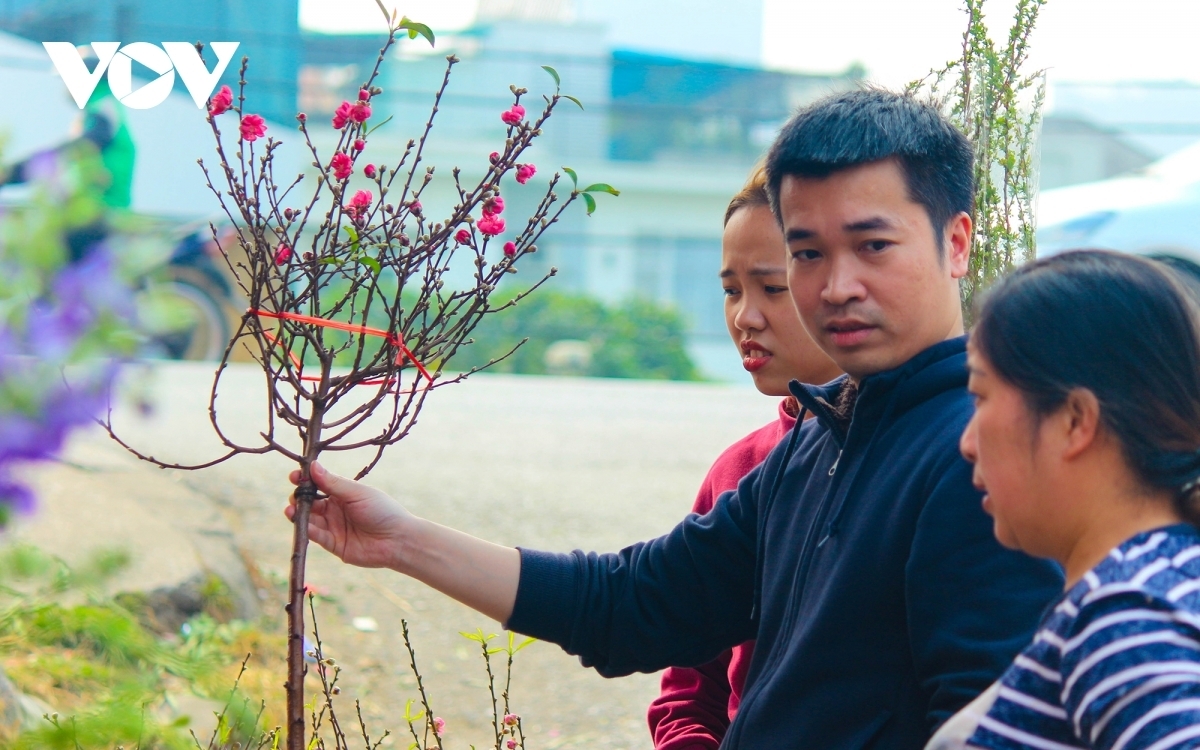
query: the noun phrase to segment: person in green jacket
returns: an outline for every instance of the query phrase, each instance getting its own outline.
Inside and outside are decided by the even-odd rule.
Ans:
[[[93,204],[76,213],[77,219],[65,236],[71,260],[77,260],[109,235],[111,229],[109,219],[113,211],[126,211],[131,207],[132,187],[136,158],[136,147],[124,116],[123,107],[112,93],[106,78],[101,78],[83,110],[70,139],[55,147],[36,153],[21,161],[8,167],[0,181],[0,185],[25,183],[44,170],[71,168],[93,189],[80,192],[94,197]],[[85,56],[85,62],[91,67],[98,63],[94,56]]]

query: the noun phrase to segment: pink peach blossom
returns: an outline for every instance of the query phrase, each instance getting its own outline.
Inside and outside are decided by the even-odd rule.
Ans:
[[[455,240],[460,244],[469,244],[471,238],[469,231],[465,228],[460,228],[455,235]]]
[[[516,180],[520,184],[524,184],[536,174],[536,167],[532,164],[522,164],[517,166]]]
[[[333,172],[336,179],[341,180],[347,179],[353,173],[353,161],[349,155],[343,152],[336,152],[330,163],[330,168]]]
[[[242,139],[248,142],[252,142],[257,139],[265,135],[267,128],[263,119],[260,115],[254,114],[249,114],[242,117],[240,124],[240,134]]]
[[[492,216],[501,214],[506,206],[503,199],[499,194],[495,196],[484,201],[482,205],[482,211],[485,216]]]
[[[480,232],[489,236],[493,236],[501,234],[505,228],[505,219],[494,215],[485,215],[475,223]]]
[[[373,192],[365,190],[359,190],[354,194],[346,208],[346,212],[356,219],[360,218],[366,214],[373,201]]]
[[[217,93],[210,99],[209,108],[209,114],[215,117],[223,113],[231,108],[233,99],[231,88],[227,85],[223,85]]]
[[[332,121],[333,127],[340,130],[345,127],[349,120],[353,105],[347,101],[343,101],[335,111]]]
[[[524,117],[526,110],[521,104],[515,104],[508,110],[504,111],[501,115],[501,120],[508,125],[516,125],[521,123]]]
[[[515,256],[517,249],[516,245],[511,241],[507,241],[503,246],[503,252],[505,256],[510,257]]]
[[[375,165],[371,164],[367,164],[363,169],[363,173],[367,178],[372,179],[376,176],[377,171]]]
[[[288,245],[282,242],[277,248],[274,257],[274,261],[276,265],[282,265],[288,262],[291,258],[293,254],[292,248]]]
[[[349,114],[349,118],[356,123],[363,123],[371,116],[372,111],[366,102],[360,101],[352,106]]]

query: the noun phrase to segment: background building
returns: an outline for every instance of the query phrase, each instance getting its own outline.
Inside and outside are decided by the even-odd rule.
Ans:
[[[856,64],[837,74],[813,75],[762,69],[763,0],[739,3],[734,13],[723,0],[481,0],[471,27],[439,35],[436,51],[420,40],[402,40],[386,60],[378,60],[381,34],[326,35],[300,29],[297,0],[198,0],[182,5],[136,0],[0,0],[0,29],[34,41],[238,41],[252,62],[248,95],[253,109],[282,124],[272,130],[286,139],[297,109],[321,123],[343,99],[350,99],[378,61],[384,95],[377,110],[394,118],[372,138],[372,160],[395,164],[409,138],[419,139],[451,51],[462,59],[440,104],[438,127],[426,147],[425,163],[441,167],[426,200],[431,209],[451,207],[450,167],[460,166],[465,177],[478,176],[505,136],[497,114],[511,103],[510,84],[531,89],[523,100],[532,110],[554,86],[540,66],[551,65],[562,75],[563,91],[581,99],[585,110],[563,101],[530,158],[539,166],[538,185],[565,164],[577,170],[584,181],[605,181],[623,190],[590,218],[574,207],[547,238],[528,271],[560,269],[555,287],[613,302],[639,296],[677,307],[688,320],[689,350],[705,374],[721,378],[744,377],[725,333],[720,289],[716,281],[723,209],[791,112],[821,95],[855,85],[867,72]],[[1183,83],[1074,84],[1052,81],[1040,146],[1043,190],[1130,174],[1200,138],[1200,86]],[[188,107],[178,103],[136,114],[140,154],[141,205],[166,214],[197,217],[211,201],[202,189],[183,190],[195,155],[181,141],[208,149],[203,123],[181,123],[177,140],[152,135],[164,129],[163,119],[190,117]],[[45,124],[35,132],[14,119],[8,155],[63,137]],[[4,74],[12,84],[27,70],[44,77],[50,66],[38,67],[36,48],[8,54]],[[514,215],[531,207],[537,190],[531,186],[505,188]],[[317,129],[319,145],[329,147],[334,132]],[[236,62],[223,79],[236,84]]]
[[[94,41],[147,42],[158,44],[164,41],[239,41],[238,55],[223,75],[222,82],[235,86],[241,55],[249,55],[254,68],[247,94],[254,97],[258,111],[268,118],[289,123],[295,112],[300,45],[297,0],[196,0],[184,3],[143,0],[0,0],[0,29],[37,42],[68,41],[80,46]],[[210,53],[205,56],[210,65],[215,59]]]

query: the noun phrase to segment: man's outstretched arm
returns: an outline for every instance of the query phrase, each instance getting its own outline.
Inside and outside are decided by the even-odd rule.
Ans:
[[[393,499],[375,488],[331,473],[318,463],[313,463],[311,471],[316,486],[329,497],[313,502],[308,538],[345,562],[362,567],[388,568],[421,581],[504,625],[512,614],[520,578],[520,555],[517,549],[495,544],[414,516]],[[284,514],[292,520],[296,501],[294,495]],[[299,471],[294,471],[290,478],[294,484],[299,483]]]
[[[347,563],[368,567],[387,567],[416,579],[499,621],[507,628],[558,644],[606,676],[706,663],[726,648],[754,637],[754,626],[750,618],[755,576],[756,515],[753,501],[762,466],[743,479],[738,492],[725,493],[712,512],[702,517],[690,516],[665,536],[609,554],[558,554],[499,546],[413,516],[383,492],[332,474],[314,463],[313,480],[328,497],[314,502],[308,537]],[[294,497],[286,512],[289,518],[294,517]]]

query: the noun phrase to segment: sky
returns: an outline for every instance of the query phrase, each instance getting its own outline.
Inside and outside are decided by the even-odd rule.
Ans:
[[[812,72],[840,71],[855,61],[864,65],[873,81],[897,87],[956,56],[964,24],[961,0],[762,0],[762,63],[769,67]],[[1045,68],[1053,81],[1187,81],[1200,83],[1200,57],[1194,40],[1200,25],[1200,0],[1048,0],[1041,13],[1032,43],[1031,66]],[[383,19],[375,0],[301,0],[301,22],[304,27],[330,32],[380,30]],[[436,31],[452,31],[471,24],[478,0],[385,0],[386,5],[430,25]],[[1015,0],[985,0],[985,9],[994,40],[1006,36]],[[725,0],[729,12],[737,12],[737,0]]]

